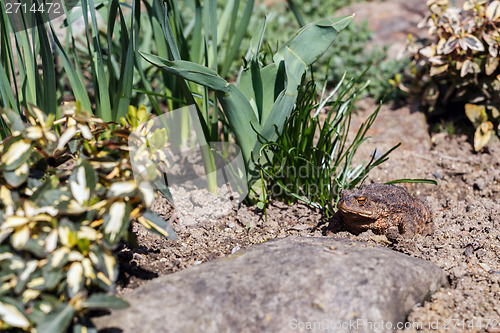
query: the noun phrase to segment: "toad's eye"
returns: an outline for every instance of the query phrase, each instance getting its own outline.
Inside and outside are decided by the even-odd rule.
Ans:
[[[357,200],[358,204],[363,205],[366,203],[366,197],[358,197]]]

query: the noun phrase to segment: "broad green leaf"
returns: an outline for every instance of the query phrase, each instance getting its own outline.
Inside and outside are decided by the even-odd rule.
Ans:
[[[306,66],[310,66],[312,64],[331,46],[339,32],[348,26],[354,16],[352,15],[336,18],[323,19],[309,24],[305,26],[292,38],[282,46],[274,56],[274,61],[276,64],[285,59],[285,53],[287,49],[296,56],[296,61],[303,62]]]
[[[8,184],[13,187],[17,187],[25,182],[29,175],[29,168],[27,163],[23,163],[23,164],[13,171],[4,171],[3,174],[4,178],[7,183]]]
[[[21,293],[30,279],[32,278],[32,274],[34,273],[36,269],[38,264],[38,260],[30,260],[25,264],[25,268],[19,273],[18,277],[18,281],[13,290],[17,294]]]
[[[229,92],[228,83],[213,70],[205,66],[190,62],[181,60],[172,61],[150,54],[144,53],[139,51],[142,57],[152,64],[170,73],[181,77],[185,79],[208,87],[217,91],[225,92]]]
[[[102,293],[95,293],[88,297],[84,303],[83,301],[82,307],[93,310],[106,309],[123,309],[128,307],[129,305],[128,303],[120,298],[115,296]]]
[[[237,87],[231,84],[229,87],[229,92],[223,95],[219,94],[219,99],[230,126],[236,138],[237,143],[240,147],[246,163],[248,163],[251,159],[251,153],[257,141],[257,135],[255,131],[260,132],[261,128],[260,124],[250,104],[247,99]],[[252,124],[256,130],[252,129]]]
[[[4,108],[5,109],[0,109],[0,113],[1,112],[4,119],[9,125],[12,131],[23,131],[26,127],[19,114],[16,112],[10,109]]]
[[[74,308],[68,304],[63,304],[52,311],[46,316],[44,320],[38,323],[37,327],[37,331],[41,333],[43,332],[52,333],[64,333],[70,324],[75,312]]]

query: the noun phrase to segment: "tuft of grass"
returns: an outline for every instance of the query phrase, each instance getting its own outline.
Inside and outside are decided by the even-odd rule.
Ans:
[[[370,156],[368,161],[353,166],[353,158],[360,146],[369,138],[366,134],[376,118],[380,109],[380,105],[362,124],[352,142],[348,137],[354,100],[367,85],[360,85],[361,76],[347,80],[345,74],[333,91],[324,99],[324,91],[319,101],[316,84],[312,81],[305,83],[300,89],[296,107],[289,117],[283,130],[278,133],[278,140],[274,142],[265,142],[260,151],[261,162],[258,166],[267,185],[268,196],[272,196],[290,203],[299,200],[322,210],[329,216],[335,211],[341,189],[351,189],[362,184],[371,170],[386,161],[390,153],[401,145],[396,145],[381,155],[376,151]],[[436,182],[417,179],[394,180],[394,182]],[[321,113],[324,107],[330,108],[327,113]]]

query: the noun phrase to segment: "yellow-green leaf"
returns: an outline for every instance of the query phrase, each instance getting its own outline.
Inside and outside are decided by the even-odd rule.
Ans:
[[[483,105],[477,105],[469,103],[465,105],[465,112],[470,121],[477,127],[488,119],[486,112],[485,106]]]
[[[7,145],[3,155],[1,157],[2,169],[8,171],[14,170],[27,161],[31,153],[32,145],[31,141],[27,139],[18,139],[12,143]]]

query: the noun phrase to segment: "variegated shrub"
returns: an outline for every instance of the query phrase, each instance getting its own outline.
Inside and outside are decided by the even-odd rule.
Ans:
[[[0,332],[65,332],[68,327],[73,326],[74,331],[83,331],[93,326],[88,317],[88,310],[126,306],[125,302],[112,295],[118,273],[118,265],[112,251],[120,240],[127,236],[130,221],[135,218],[145,226],[168,236],[165,221],[147,208],[156,196],[150,183],[135,179],[129,156],[128,140],[137,126],[149,118],[145,108],[130,107],[128,117],[120,124],[106,123],[82,110],[74,102],[64,106],[64,117],[56,121],[36,108],[32,108],[33,114],[27,116],[27,123],[14,111],[2,110],[2,116],[9,127],[11,134],[0,146]],[[157,168],[149,168],[148,181],[161,176]],[[155,165],[153,156],[142,154],[138,158],[151,159],[150,165]],[[147,138],[136,136],[145,145],[149,145]],[[158,145],[166,141],[156,140]]]
[[[500,44],[500,0],[473,0],[465,1],[463,8],[452,7],[448,0],[428,0],[429,14],[423,22],[428,26],[431,39],[416,45],[413,61],[414,78],[412,86],[413,91],[422,97],[423,104],[427,106],[432,110],[437,107],[445,105],[451,102],[458,102],[465,107],[466,114],[476,127],[475,144],[476,151],[481,150],[486,144],[495,131],[500,132],[500,71],[499,66],[500,56],[499,52]]]

